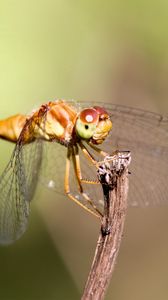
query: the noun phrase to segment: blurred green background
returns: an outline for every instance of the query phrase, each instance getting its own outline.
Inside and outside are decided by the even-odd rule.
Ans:
[[[109,1],[42,0],[32,1],[0,0],[0,119],[19,112],[26,113],[37,107],[42,103],[59,98],[93,101],[99,101],[119,103],[161,112],[168,112],[168,3],[162,0],[158,1]],[[25,235],[13,245],[9,247],[0,248],[0,300],[26,300],[79,299],[85,283],[94,252],[100,224],[94,218],[66,199],[55,194],[39,185],[32,207],[29,227]],[[159,299],[164,300],[168,299],[168,239],[167,235],[168,221],[168,208],[157,207],[145,209],[129,209],[126,222],[125,231],[116,267],[106,299],[152,300]],[[10,156],[13,146],[6,142],[0,141],[0,170],[2,171]]]

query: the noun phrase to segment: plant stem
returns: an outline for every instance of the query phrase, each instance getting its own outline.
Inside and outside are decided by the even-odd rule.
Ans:
[[[98,170],[100,183],[102,184],[104,199],[104,216],[102,220],[101,228],[96,248],[94,257],[89,275],[86,284],[83,295],[81,299],[84,300],[100,300],[104,299],[116,261],[119,250],[122,237],[127,206],[128,180],[128,166],[130,162],[130,152],[122,152],[117,154],[115,158],[113,156],[111,163],[108,157],[108,162],[105,160],[101,163]]]

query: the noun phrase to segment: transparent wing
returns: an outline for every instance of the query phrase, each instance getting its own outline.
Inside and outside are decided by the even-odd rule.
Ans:
[[[131,173],[130,177],[129,202],[130,205],[151,205],[168,203],[168,154],[168,117],[162,117],[161,115],[136,109],[115,105],[107,105],[106,109],[110,113],[113,124],[113,128],[110,135],[103,145],[103,146],[108,152],[112,153],[112,151],[117,149],[121,151],[130,149],[132,158],[130,169]]]
[[[129,205],[137,206],[138,205],[143,206],[168,203],[168,121],[168,117],[162,117],[161,115],[127,107],[117,105],[97,103],[91,104],[105,107],[110,114],[113,124],[113,128],[110,134],[101,147],[104,150],[111,154],[116,150],[122,151],[127,150],[131,151],[132,159],[130,167],[131,174],[130,177],[130,182],[129,197],[128,199]],[[66,148],[60,145],[52,143],[47,143],[46,150],[43,162],[42,175],[42,180],[46,182],[48,187],[56,191],[63,192],[64,175],[66,152]],[[96,203],[96,205],[103,203],[103,197],[101,187],[102,186],[90,184],[84,184],[84,190]],[[80,151],[80,159],[83,178],[92,180],[96,180],[96,169],[91,165]],[[73,192],[80,201],[83,201],[80,196],[74,174],[71,172],[71,181],[70,185]],[[100,156],[95,153],[87,146],[89,151],[94,155],[97,160],[101,160]],[[86,107],[92,105],[89,103],[85,103],[81,106]]]
[[[7,244],[11,243],[17,239],[23,234],[26,229],[28,221],[30,200],[32,199],[36,186],[38,178],[38,171],[41,163],[42,153],[42,140],[37,140],[29,144],[22,146],[17,144],[13,152],[11,159],[6,168],[2,174],[0,178],[0,244]]]

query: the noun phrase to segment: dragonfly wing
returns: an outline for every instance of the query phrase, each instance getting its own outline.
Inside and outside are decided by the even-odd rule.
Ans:
[[[129,196],[128,200],[129,204],[134,206],[138,205],[143,206],[168,203],[168,135],[168,117],[162,117],[161,115],[127,107],[115,105],[107,105],[106,109],[110,113],[113,124],[113,128],[108,138],[104,143],[103,146],[107,151],[111,153],[117,149],[121,151],[130,149],[132,158],[130,169],[131,173],[130,178],[130,183]]]
[[[51,142],[43,141],[43,157],[39,174],[39,181],[43,186],[60,194],[64,194],[64,185],[65,169],[67,150],[67,148],[57,142]]]
[[[9,244],[13,242],[19,238],[23,234],[27,227],[28,221],[30,201],[32,199],[36,186],[38,178],[38,173],[39,167],[41,163],[42,151],[42,143],[39,139],[30,144],[22,146],[17,144],[13,152],[11,159],[6,168],[2,174],[0,178],[0,244]]]

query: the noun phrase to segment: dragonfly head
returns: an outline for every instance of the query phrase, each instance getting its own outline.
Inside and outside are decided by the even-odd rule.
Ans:
[[[104,141],[112,127],[112,123],[108,114],[103,108],[96,106],[91,108],[87,108],[81,111],[77,119],[75,128],[76,130],[77,135],[82,139],[87,140],[93,143],[94,144],[100,144]]]

